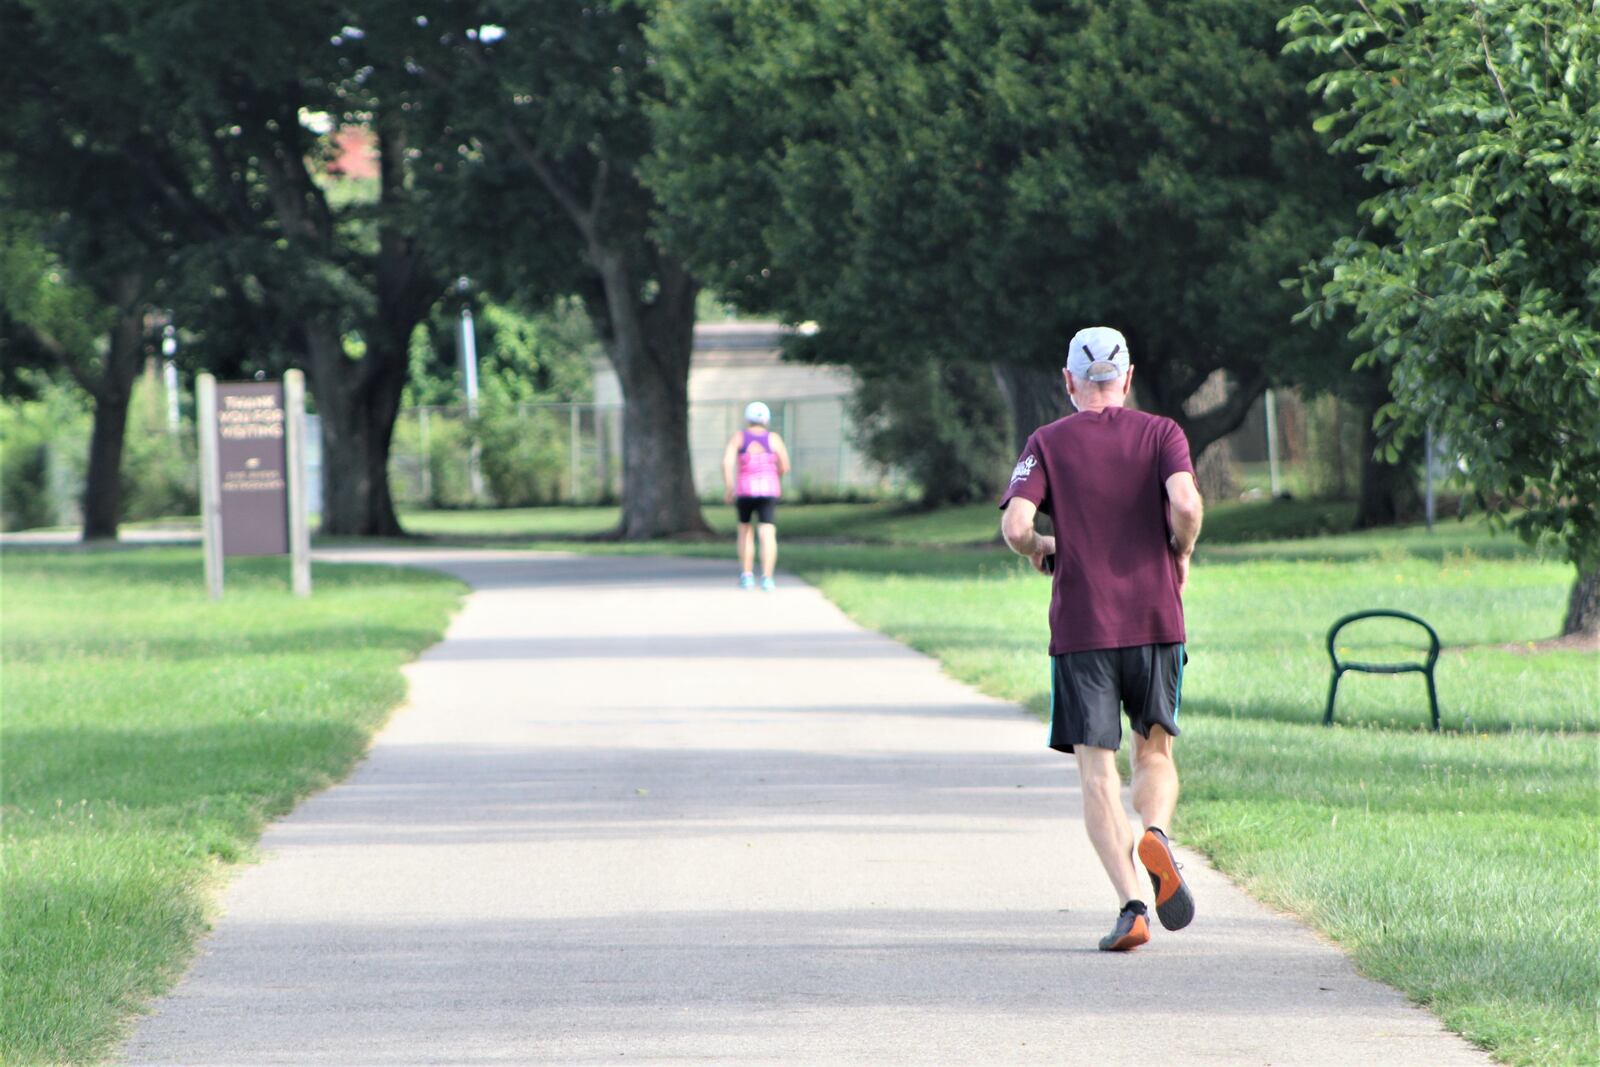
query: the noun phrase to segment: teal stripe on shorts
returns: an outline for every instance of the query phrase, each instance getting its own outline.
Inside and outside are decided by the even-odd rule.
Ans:
[[[1179,645],[1180,654],[1177,675],[1176,697],[1173,712],[1173,721],[1176,726],[1181,711],[1182,689],[1184,667],[1187,661],[1186,645]]]

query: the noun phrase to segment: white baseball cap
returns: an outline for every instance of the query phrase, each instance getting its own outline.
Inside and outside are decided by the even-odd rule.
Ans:
[[[745,422],[766,425],[771,421],[771,411],[765,403],[757,401],[749,403],[744,410]]]
[[[1105,382],[1117,380],[1124,376],[1129,365],[1130,355],[1126,340],[1120,332],[1110,327],[1096,326],[1080,330],[1071,339],[1066,365],[1067,370],[1075,378],[1092,382]]]

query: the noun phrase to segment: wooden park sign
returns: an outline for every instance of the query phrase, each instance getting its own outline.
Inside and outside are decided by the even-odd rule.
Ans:
[[[199,376],[198,388],[202,502],[207,583],[212,598],[222,596],[224,557],[232,556],[291,555],[292,585],[297,596],[310,594],[309,543],[304,481],[304,379],[300,371],[289,371],[282,382],[218,382],[210,375]]]

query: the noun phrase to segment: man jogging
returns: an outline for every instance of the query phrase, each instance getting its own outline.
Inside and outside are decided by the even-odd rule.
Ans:
[[[1051,603],[1052,715],[1050,747],[1077,755],[1086,829],[1122,906],[1114,928],[1098,945],[1104,951],[1127,951],[1149,941],[1150,931],[1134,860],[1134,836],[1122,804],[1115,756],[1122,738],[1121,712],[1124,708],[1133,731],[1132,800],[1146,829],[1136,849],[1154,889],[1157,916],[1170,931],[1189,925],[1195,907],[1166,840],[1179,791],[1172,753],[1179,709],[1185,635],[1181,598],[1203,513],[1186,437],[1174,421],[1125,407],[1132,373],[1127,342],[1114,328],[1092,327],[1073,336],[1062,375],[1076,412],[1036,430],[1029,439],[1001,502],[1003,536],[1010,547],[1054,579]],[[1033,526],[1038,511],[1052,517],[1055,534],[1039,535]]]

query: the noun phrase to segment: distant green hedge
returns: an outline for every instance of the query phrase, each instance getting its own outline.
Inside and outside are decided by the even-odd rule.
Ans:
[[[83,398],[64,389],[50,388],[37,399],[0,404],[0,528],[11,531],[77,522],[80,513],[92,417]],[[195,432],[191,421],[184,420],[176,433],[169,432],[159,393],[142,382],[136,384],[129,408],[122,469],[122,521],[135,521],[198,513],[198,481]]]

